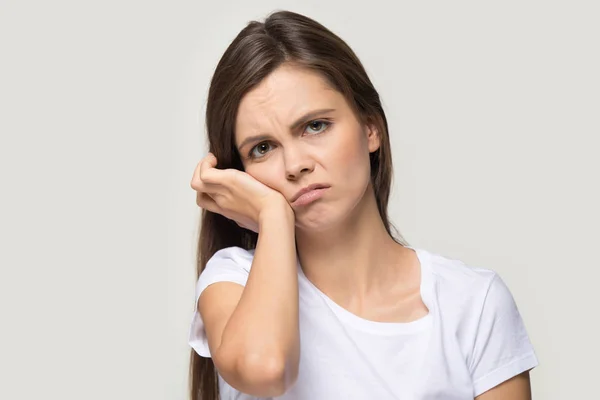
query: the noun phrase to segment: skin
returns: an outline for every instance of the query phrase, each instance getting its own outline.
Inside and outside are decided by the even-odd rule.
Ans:
[[[531,400],[531,394],[530,379],[529,370],[504,382],[484,393],[476,397],[476,400],[504,400],[508,399],[513,400]]]
[[[227,282],[210,285],[201,295],[199,304],[214,362],[222,376],[238,390],[259,396],[274,396],[283,393],[297,378],[299,352],[296,251],[306,276],[336,303],[362,318],[382,322],[410,322],[429,313],[420,296],[420,265],[415,253],[393,241],[387,232],[379,214],[370,178],[369,154],[380,148],[379,133],[374,126],[363,124],[342,95],[330,87],[317,73],[285,64],[273,72],[243,98],[238,109],[235,140],[246,172],[215,169],[216,161],[210,153],[196,168],[191,185],[197,192],[197,205],[235,220],[240,225],[260,233],[247,287]],[[481,395],[477,399],[492,400],[498,398],[529,399],[529,378],[524,375],[512,379]],[[292,201],[299,190],[315,182],[329,187],[317,201],[302,207]],[[316,110],[329,110],[311,114],[307,119],[300,118]]]
[[[419,294],[420,268],[415,254],[392,240],[387,233],[378,212],[370,177],[369,154],[379,148],[379,136],[374,127],[362,125],[343,96],[332,88],[316,73],[291,66],[283,66],[271,74],[255,89],[247,94],[240,104],[236,124],[236,141],[246,172],[259,181],[279,192],[289,201],[302,188],[310,184],[321,183],[332,186],[319,201],[304,207],[294,207],[298,255],[304,272],[311,281],[337,303],[359,316],[376,321],[405,322],[424,316],[427,312]],[[302,116],[312,111],[322,109],[335,110],[314,115],[295,131],[288,128]],[[260,139],[247,141],[257,135]]]

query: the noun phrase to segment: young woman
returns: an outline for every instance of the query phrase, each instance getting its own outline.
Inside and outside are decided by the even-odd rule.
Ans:
[[[206,115],[210,152],[197,166],[190,186],[197,191],[197,204],[203,208],[199,245],[195,311],[190,332],[192,355],[190,372],[192,400],[239,399],[273,398],[289,400],[380,399],[502,399],[523,400],[531,398],[528,371],[537,365],[536,357],[511,294],[497,273],[409,246],[392,228],[387,216],[392,170],[388,127],[380,99],[359,60],[345,42],[317,22],[293,12],[276,12],[261,23],[252,21],[230,44],[216,68],[209,91]]]

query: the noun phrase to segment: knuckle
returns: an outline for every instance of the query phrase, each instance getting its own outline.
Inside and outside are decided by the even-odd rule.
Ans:
[[[236,183],[239,177],[238,175],[238,171],[234,169],[230,169],[228,170],[227,170],[225,175],[224,176],[226,179],[228,183]]]

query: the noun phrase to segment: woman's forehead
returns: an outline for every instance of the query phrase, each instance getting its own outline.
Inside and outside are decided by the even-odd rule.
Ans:
[[[250,129],[259,129],[264,124],[269,125],[274,123],[283,124],[290,124],[302,115],[317,109],[338,109],[343,106],[344,98],[340,93],[330,87],[326,81],[318,73],[295,67],[280,67],[268,76],[256,87],[247,93],[241,100],[237,115],[236,128],[243,130]]]

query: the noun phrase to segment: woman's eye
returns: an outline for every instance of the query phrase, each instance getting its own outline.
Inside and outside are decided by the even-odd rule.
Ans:
[[[262,142],[257,145],[250,150],[248,156],[251,159],[256,159],[264,157],[267,153],[273,149],[273,145],[268,142]],[[315,120],[307,124],[305,130],[308,130],[308,133],[313,134],[318,134],[328,129],[331,124],[330,122],[321,120]]]
[[[262,157],[271,149],[271,145],[267,142],[263,142],[254,147],[250,152],[250,157],[253,158],[258,158]]]
[[[305,128],[310,129],[309,133],[317,134],[322,132],[328,128],[329,124],[328,122],[319,120],[317,120],[309,123]]]

